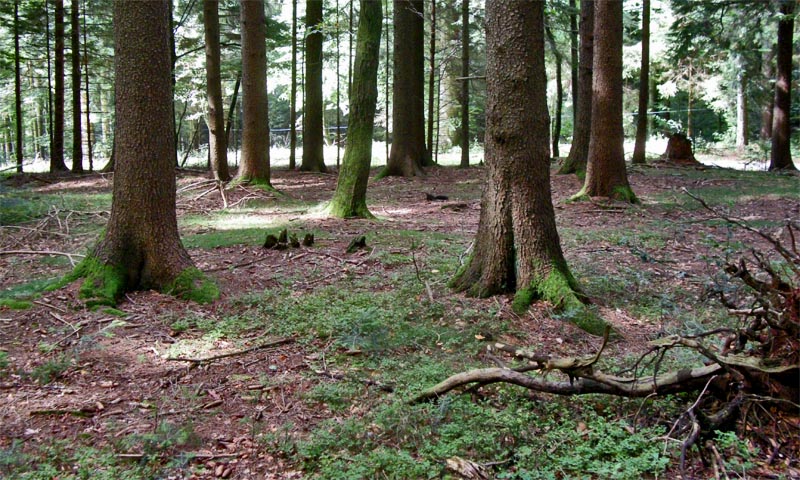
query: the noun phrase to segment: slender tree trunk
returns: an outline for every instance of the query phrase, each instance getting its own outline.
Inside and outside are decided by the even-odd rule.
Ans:
[[[429,67],[428,94],[427,140],[426,144],[428,156],[433,158],[435,152],[433,142],[434,119],[435,95],[436,51],[436,37],[437,29],[436,6],[437,0],[431,0],[431,11],[430,22],[431,26],[430,33],[430,41],[429,54],[430,58]]]
[[[372,151],[372,138],[376,105],[378,96],[377,83],[377,75],[380,53],[380,41],[382,22],[382,8],[380,0],[362,0],[360,7],[353,85],[350,94],[350,120],[348,128],[348,138],[341,170],[330,209],[332,215],[343,218],[352,217],[371,218],[366,203],[366,195]]]
[[[762,110],[760,133],[760,137],[763,142],[772,139],[772,130],[774,103],[774,92],[768,96],[767,101]],[[762,67],[763,77],[767,82],[771,82],[775,76],[775,68],[774,64],[775,58],[775,45],[770,41],[766,49],[767,53],[762,58]]]
[[[297,4],[298,0],[292,0],[292,21],[291,54],[291,69],[290,92],[290,110],[289,114],[290,132],[290,146],[289,169],[294,170],[296,166],[297,132],[296,124],[297,122],[297,58]]]
[[[349,51],[348,56],[348,100],[349,102],[353,78],[353,64],[354,56],[353,58],[354,22],[354,9],[353,7],[355,0],[349,0],[349,13],[348,17],[349,21],[348,36],[348,47]]]
[[[570,11],[569,15],[570,23],[570,59],[571,81],[571,92],[573,108],[573,132],[577,121],[577,117],[578,79],[579,60],[578,59],[578,19],[579,15],[575,0],[569,0],[569,7]]]
[[[595,38],[592,110],[592,118],[603,120],[592,122],[589,149],[589,160],[584,187],[575,197],[607,197],[635,203],[637,200],[628,183],[624,154],[624,139],[622,101],[622,49],[623,43],[622,0],[596,0],[595,5]]]
[[[175,188],[173,119],[171,107],[168,7],[167,0],[149,1],[117,0],[114,7],[116,110],[116,140],[120,143],[116,163],[111,214],[105,233],[91,255],[77,267],[75,275],[86,277],[79,293],[91,303],[112,303],[127,290],[153,288],[199,300],[211,301],[219,292],[204,279],[181,244],[175,211],[176,192]]]
[[[49,8],[50,0],[45,0],[44,7],[45,11],[46,31],[47,76],[48,96],[47,100],[48,132],[49,145],[48,143],[48,156],[50,160],[50,171],[54,172],[52,161],[54,143],[53,128],[53,95],[52,72],[52,55],[51,42],[50,13]]]
[[[231,134],[232,126],[234,122],[234,115],[236,111],[237,100],[241,84],[242,76],[241,70],[237,75],[234,87],[234,91],[232,96],[227,119],[225,130],[226,145],[235,144],[234,140],[232,139]]]
[[[239,181],[270,185],[268,105],[266,83],[266,30],[264,6],[264,0],[249,0],[241,3],[242,44],[243,123],[242,144],[242,156],[238,174]]]
[[[207,92],[208,109],[206,119],[209,132],[209,157],[211,169],[215,179],[224,182],[230,180],[230,175],[227,162],[227,139],[225,135],[220,66],[220,45],[219,0],[204,0],[203,7]]]
[[[546,37],[556,60],[556,92],[555,113],[553,121],[552,150],[552,154],[553,158],[559,158],[559,142],[561,134],[561,120],[563,104],[562,64],[564,59],[557,47],[554,35],[549,27],[545,28]]]
[[[15,0],[14,7],[14,54],[15,76],[15,105],[16,127],[16,158],[17,166],[16,170],[19,174],[23,172],[23,128],[21,82],[20,51],[20,33],[19,4],[19,0]]]
[[[645,154],[648,135],[648,117],[647,113],[648,109],[650,75],[649,72],[650,20],[650,0],[643,0],[642,7],[642,55],[639,84],[640,84],[635,147],[632,160],[633,164],[644,164],[646,161]]]
[[[90,173],[94,170],[93,157],[92,127],[91,122],[90,96],[89,63],[86,20],[86,0],[83,0],[83,47],[84,51],[83,60],[85,72],[84,78],[85,80],[85,97],[86,109],[85,113],[86,125],[86,135],[87,153]]]
[[[693,101],[694,74],[692,60],[690,57],[689,64],[688,94],[687,105],[687,135],[691,141],[693,138],[692,117]]]
[[[488,0],[486,10],[487,66],[487,121],[486,146],[487,184],[482,197],[480,219],[473,253],[451,283],[454,288],[472,295],[483,297],[506,292],[517,292],[512,306],[518,312],[525,311],[534,300],[542,299],[571,310],[584,309],[576,294],[577,284],[570,273],[562,253],[556,226],[549,179],[549,123],[546,100],[546,81],[544,55],[543,9],[545,3],[526,0]]]
[[[769,170],[796,170],[791,155],[791,144],[790,139],[791,127],[790,123],[791,103],[792,61],[793,47],[794,13],[796,0],[782,0],[780,10],[782,17],[778,26],[777,55],[777,77],[775,85],[772,136],[772,146]]]
[[[461,92],[461,158],[460,167],[465,168],[469,167],[470,128],[469,105],[470,101],[469,92],[470,60],[469,56],[470,50],[469,4],[469,0],[462,0],[461,4],[462,24],[461,28],[462,42],[462,60],[461,73],[462,77]]]
[[[324,143],[323,120],[324,110],[322,88],[323,48],[323,9],[322,0],[306,0],[306,27],[307,31],[305,40],[306,50],[306,100],[304,108],[303,147],[302,163],[300,167],[300,171],[316,171],[323,172],[327,170],[324,161]]]
[[[64,0],[54,0],[55,29],[54,30],[55,42],[54,82],[55,86],[54,99],[55,103],[54,108],[53,149],[51,155],[51,171],[67,171],[68,169],[64,160],[64,137],[65,115],[65,19]]]
[[[394,64],[392,126],[393,136],[391,151],[386,167],[378,176],[414,176],[423,174],[422,166],[426,163],[424,107],[424,21],[422,0],[394,0]]]
[[[339,25],[339,0],[336,0],[335,8],[337,17],[336,26],[336,77],[336,134],[335,138],[336,148],[336,162],[337,170],[340,166],[340,156],[341,134],[340,126],[341,122],[340,95],[340,35],[341,33]]]
[[[170,58],[170,73],[172,97],[171,107],[173,119],[175,118],[176,109],[175,94],[177,81],[175,69],[177,61],[174,14],[174,5],[172,0],[169,0],[169,23],[170,27],[169,32]],[[181,118],[174,130],[175,156],[175,165],[178,166],[178,155],[183,118]],[[172,124],[175,125],[174,119]]]
[[[70,12],[71,36],[72,85],[73,127],[72,173],[81,173],[84,171],[82,162],[83,158],[82,141],[81,75],[79,5],[78,0],[72,0]]]
[[[385,56],[386,60],[385,65],[384,93],[385,97],[385,158],[388,165],[390,155],[390,106],[391,101],[389,85],[391,57],[390,43],[389,39],[390,23],[389,9],[390,1],[386,0],[385,17],[384,35],[385,43]]]
[[[747,109],[748,109],[746,92],[747,88],[747,77],[743,70],[740,70],[737,80],[737,112],[736,135],[736,146],[738,151],[743,152],[748,143],[748,128]]]
[[[578,95],[576,121],[574,126],[572,144],[567,158],[557,173],[561,174],[580,173],[585,172],[587,164],[592,116],[592,100],[593,94],[592,89],[594,38],[594,17],[595,1],[581,1],[580,42],[580,51],[578,85]]]

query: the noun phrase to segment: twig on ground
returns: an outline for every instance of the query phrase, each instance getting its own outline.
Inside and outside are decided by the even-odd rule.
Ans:
[[[64,256],[68,258],[73,267],[75,266],[75,262],[72,257],[77,257],[84,258],[85,255],[80,254],[46,250],[41,251],[29,250],[7,250],[3,251],[0,251],[0,256],[9,255],[53,255]]]

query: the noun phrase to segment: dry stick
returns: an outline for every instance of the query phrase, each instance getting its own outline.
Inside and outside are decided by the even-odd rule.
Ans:
[[[231,357],[246,354],[261,349],[294,342],[295,338],[288,337],[286,338],[282,338],[269,342],[242,350],[199,359],[183,357],[169,357],[164,360],[171,361],[182,361],[196,364],[200,364]]]
[[[85,255],[55,251],[50,251],[16,250],[8,250],[6,251],[0,251],[0,256],[7,255],[55,255],[66,256],[74,268],[75,263],[72,257],[77,257],[84,258]]]

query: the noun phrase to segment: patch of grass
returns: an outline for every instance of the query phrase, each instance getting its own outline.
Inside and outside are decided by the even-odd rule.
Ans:
[[[256,228],[246,228],[242,229],[219,230],[203,233],[186,235],[181,239],[186,248],[196,248],[209,250],[218,247],[225,247],[235,245],[244,245],[257,246],[262,245],[267,233],[276,233],[281,229],[277,228],[272,229]]]
[[[38,298],[43,292],[53,290],[63,286],[63,282],[61,278],[50,278],[48,279],[38,279],[24,283],[15,285],[4,290],[0,290],[0,303],[6,300],[30,300]]]
[[[91,194],[81,193],[51,194],[41,194],[25,190],[15,189],[11,191],[0,190],[0,225],[14,225],[33,221],[43,217],[54,207],[63,210],[71,210],[81,212],[104,210],[110,208],[111,200],[111,193]]]
[[[10,298],[6,298],[4,299],[0,299],[0,308],[7,308],[15,310],[24,310],[32,307],[33,303],[27,300],[21,300]]]
[[[1,373],[9,367],[10,363],[8,359],[8,352],[0,350],[0,373]]]
[[[30,374],[30,376],[41,384],[48,384],[60,378],[73,363],[72,357],[62,354],[55,358],[48,360],[34,368]]]

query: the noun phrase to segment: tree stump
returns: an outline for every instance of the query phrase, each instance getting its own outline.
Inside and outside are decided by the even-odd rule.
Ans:
[[[693,153],[692,143],[686,135],[682,133],[675,133],[669,137],[669,139],[666,151],[662,156],[662,160],[670,163],[686,165],[694,165],[699,163],[694,156]]]

